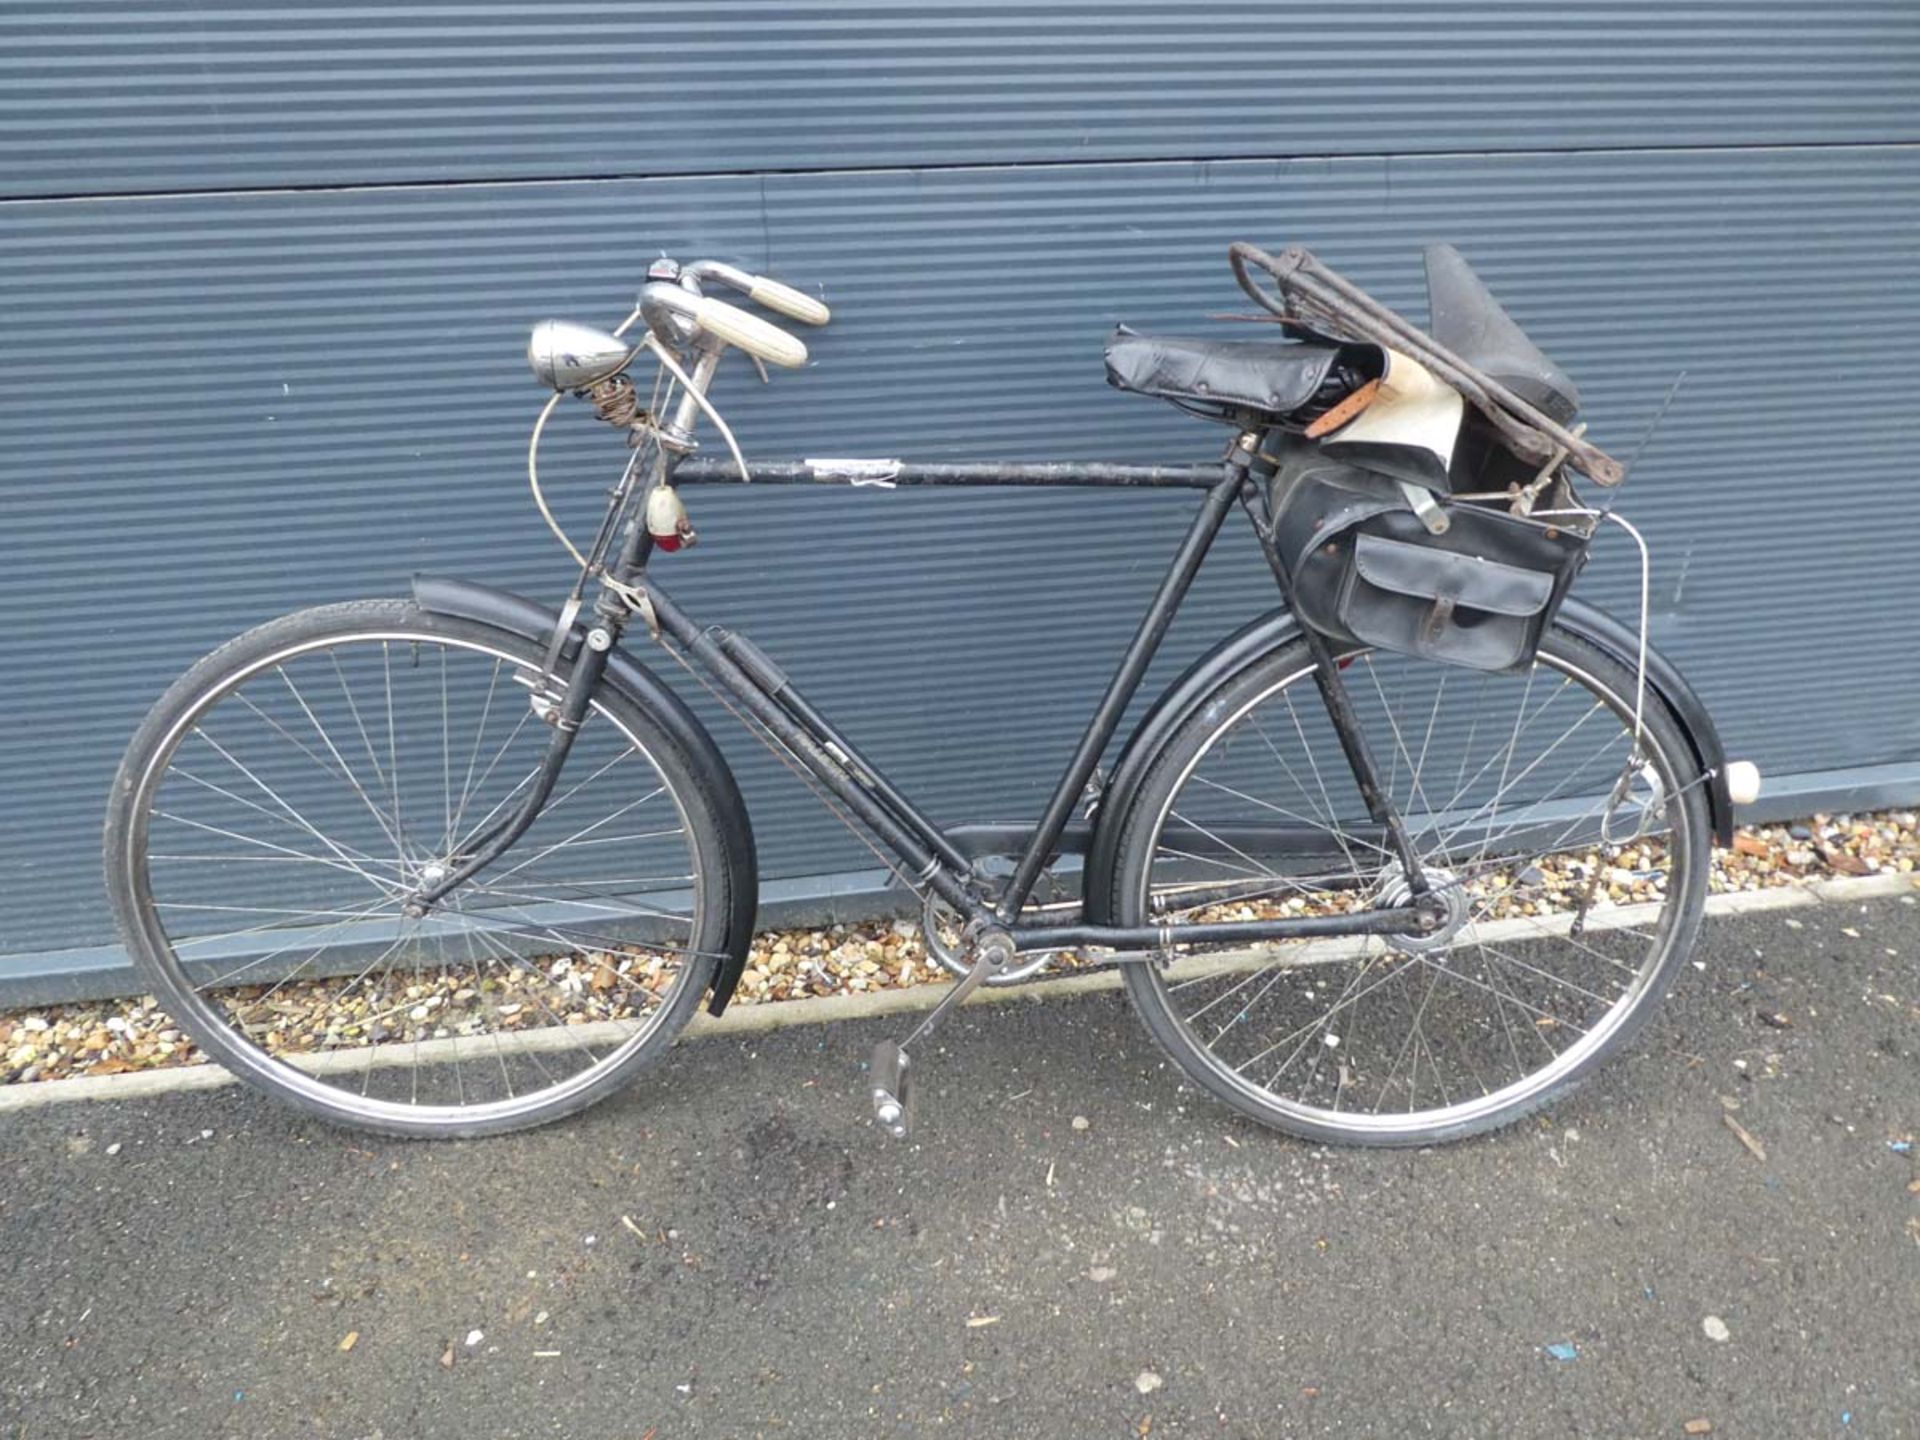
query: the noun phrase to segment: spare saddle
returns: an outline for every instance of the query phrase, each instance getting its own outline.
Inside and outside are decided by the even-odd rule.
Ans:
[[[1219,340],[1159,337],[1140,334],[1122,326],[1110,338],[1105,354],[1108,383],[1119,389],[1165,399],[1209,418],[1232,419],[1237,413],[1252,412],[1275,417],[1301,410],[1319,398],[1330,404],[1353,385],[1353,376],[1335,372],[1348,348],[1335,343],[1289,343],[1260,340]]]

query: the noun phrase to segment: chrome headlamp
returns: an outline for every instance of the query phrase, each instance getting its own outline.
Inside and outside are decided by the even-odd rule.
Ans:
[[[621,372],[631,362],[637,347],[610,333],[575,322],[550,319],[533,326],[526,355],[534,375],[544,385],[556,391],[581,390]]]

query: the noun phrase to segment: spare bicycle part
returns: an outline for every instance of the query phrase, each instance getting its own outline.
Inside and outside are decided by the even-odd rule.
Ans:
[[[1373,403],[1380,393],[1382,382],[1378,378],[1367,381],[1308,424],[1302,433],[1309,439],[1316,439],[1340,428],[1356,418]]]
[[[674,486],[662,484],[652,488],[646,502],[645,525],[656,546],[669,552],[692,547],[698,539],[684,504]]]
[[[892,487],[939,486],[987,486],[1213,490],[1222,480],[1219,463],[1150,465],[1101,462],[1015,462],[995,461],[919,462],[877,459],[817,459],[760,464],[752,472],[755,483],[784,484],[838,483]],[[702,484],[738,481],[738,472],[721,460],[693,458],[677,464],[674,474],[676,484]]]
[[[876,1044],[871,1061],[871,1095],[876,1123],[893,1138],[905,1138],[911,1129],[913,1095],[908,1055],[897,1042],[884,1040]]]
[[[1469,902],[1463,883],[1444,866],[1428,865],[1422,871],[1425,893],[1438,908],[1439,919],[1430,928],[1391,933],[1382,937],[1386,946],[1403,953],[1444,950],[1450,947],[1469,918]],[[1374,893],[1374,904],[1384,907],[1396,908],[1413,904],[1416,898],[1403,870],[1396,862],[1380,869]]]
[[[1762,789],[1762,775],[1756,764],[1750,761],[1741,760],[1728,763],[1725,772],[1725,781],[1732,804],[1750,805],[1759,799]]]
[[[929,956],[943,969],[957,978],[964,978],[971,968],[967,958],[964,938],[966,920],[935,892],[929,890],[922,901],[921,934]],[[1023,948],[1016,961],[1010,961],[986,983],[998,986],[1012,985],[1030,978],[1048,967],[1059,952],[1054,950],[1029,951]]]
[[[1237,281],[1253,301],[1275,314],[1322,331],[1328,330],[1407,354],[1475,405],[1522,456],[1542,462],[1562,448],[1577,468],[1601,485],[1615,486],[1625,477],[1623,465],[1504,384],[1471,364],[1318,260],[1305,247],[1291,246],[1275,256],[1248,242],[1234,242],[1229,248],[1230,263]],[[1249,265],[1266,271],[1277,283],[1283,298],[1278,300],[1249,274]]]
[[[641,413],[637,394],[631,377],[622,373],[599,380],[587,388],[586,395],[593,405],[598,418],[619,428],[630,428],[638,419]]]

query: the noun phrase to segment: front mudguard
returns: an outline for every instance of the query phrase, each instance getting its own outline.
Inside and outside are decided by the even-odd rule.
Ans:
[[[1282,606],[1247,624],[1201,656],[1161,695],[1127,741],[1101,794],[1087,851],[1085,913],[1089,924],[1118,923],[1108,912],[1110,888],[1095,879],[1111,873],[1123,825],[1152,760],[1176,730],[1224,683],[1249,665],[1300,636],[1301,625],[1293,613]],[[1733,809],[1726,776],[1726,758],[1718,732],[1705,705],[1672,662],[1649,645],[1646,658],[1648,694],[1666,707],[1690,745],[1697,769],[1686,781],[1704,780],[1714,838],[1722,846],[1732,843]],[[1569,596],[1558,613],[1557,623],[1631,670],[1637,662],[1638,634],[1597,608]]]
[[[720,1015],[735,991],[748,956],[758,901],[757,857],[748,814],[736,782],[711,735],[675,693],[617,646],[610,654],[604,682],[618,689],[660,726],[685,757],[696,780],[714,797],[727,851],[736,860],[729,877],[725,937],[708,1004],[710,1013]],[[416,575],[411,586],[414,602],[423,610],[489,625],[543,645],[552,640],[560,612],[516,593],[471,581]],[[582,643],[583,628],[576,622],[562,656],[569,661]]]

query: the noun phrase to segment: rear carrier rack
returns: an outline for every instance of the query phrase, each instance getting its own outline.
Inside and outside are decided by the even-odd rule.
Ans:
[[[1262,308],[1286,321],[1338,337],[1378,345],[1407,355],[1454,389],[1486,418],[1516,454],[1550,471],[1564,463],[1606,488],[1620,484],[1626,466],[1515,392],[1510,386],[1473,365],[1317,259],[1305,247],[1291,246],[1275,256],[1248,242],[1234,242],[1228,251],[1239,286]],[[1251,273],[1254,268],[1273,276],[1278,296]]]

